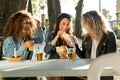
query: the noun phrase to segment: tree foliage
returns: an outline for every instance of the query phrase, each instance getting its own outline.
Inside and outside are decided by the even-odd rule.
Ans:
[[[9,16],[13,13],[17,12],[18,10],[22,10],[25,9],[23,10],[27,9],[28,5],[28,1],[30,0],[11,0],[13,1],[9,0],[0,0],[0,35],[2,35],[3,28],[6,23]]]
[[[43,4],[47,4],[46,1],[47,0],[32,0],[32,2],[33,14],[37,14],[37,12],[41,12],[39,11],[44,10],[45,5]]]
[[[81,28],[81,16],[83,3],[83,0],[79,0],[79,1],[75,9],[76,9],[76,16],[75,23],[75,27],[74,31],[75,29],[74,33],[76,36],[80,38],[81,36],[82,31]]]
[[[49,24],[49,31],[53,31],[55,22],[57,17],[61,12],[60,1],[58,0],[47,0],[48,10]]]

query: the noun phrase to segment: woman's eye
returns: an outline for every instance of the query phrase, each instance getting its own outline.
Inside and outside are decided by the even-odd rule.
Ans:
[[[65,23],[62,24],[65,25]]]

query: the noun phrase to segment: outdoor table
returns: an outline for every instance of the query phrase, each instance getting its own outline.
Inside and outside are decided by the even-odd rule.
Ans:
[[[49,77],[50,76],[87,76],[87,71],[89,67],[90,63],[93,60],[89,59],[79,59],[72,61],[74,60],[64,59],[52,59],[50,60],[45,60],[41,61],[33,60],[26,60],[18,62],[9,62],[5,60],[2,61],[1,59],[0,64],[0,76],[5,77],[28,77],[43,76]],[[109,76],[113,75],[114,71],[109,68],[107,69],[105,69],[102,74],[104,76]]]

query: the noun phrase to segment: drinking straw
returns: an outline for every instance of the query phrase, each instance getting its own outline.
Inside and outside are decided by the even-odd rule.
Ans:
[[[18,56],[16,54],[16,48],[14,48],[14,57]]]

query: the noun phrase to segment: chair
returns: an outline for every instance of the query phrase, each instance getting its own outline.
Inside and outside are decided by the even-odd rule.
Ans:
[[[105,67],[111,67],[113,71],[114,69],[115,72],[113,76],[116,75],[120,75],[120,54],[114,53],[110,53],[112,54],[107,54],[99,57],[92,61],[89,68],[87,77],[88,79],[86,80],[100,80],[101,74]]]

